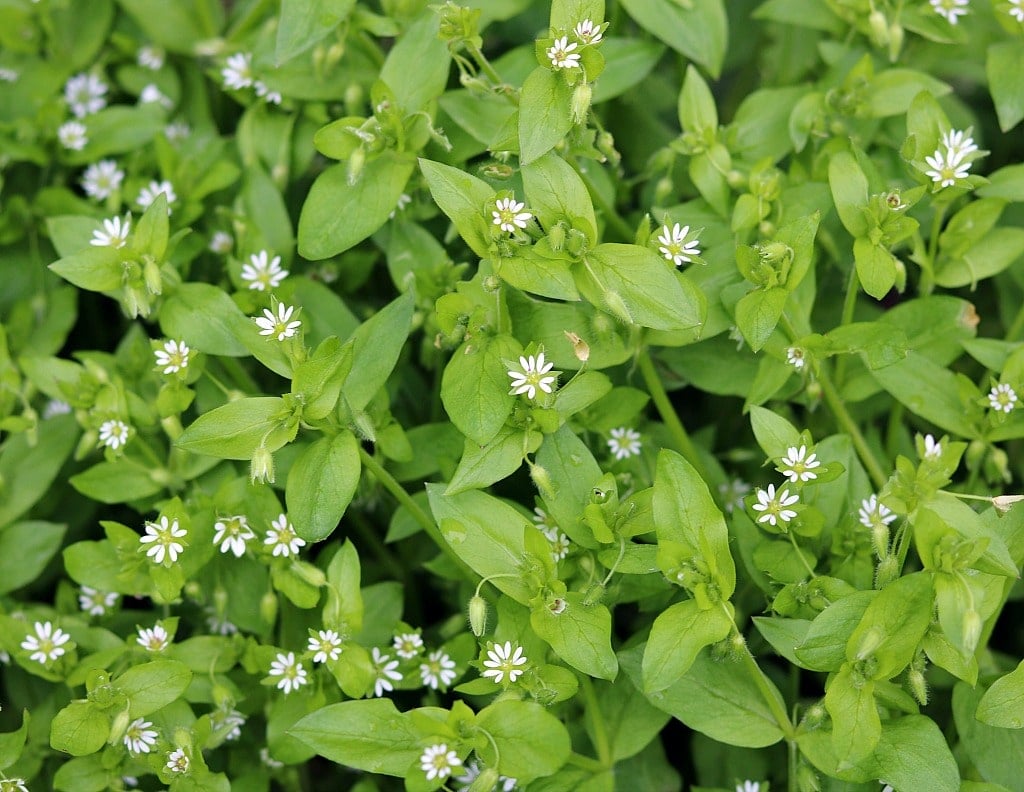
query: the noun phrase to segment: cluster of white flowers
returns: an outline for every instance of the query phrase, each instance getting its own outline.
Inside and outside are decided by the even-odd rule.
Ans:
[[[44,665],[56,660],[66,653],[65,645],[70,641],[70,636],[59,628],[54,628],[50,621],[34,623],[34,634],[29,634],[20,645],[22,649],[31,652],[30,659]]]
[[[757,519],[757,523],[766,523],[772,526],[785,525],[797,516],[797,512],[789,508],[799,502],[799,494],[790,495],[788,489],[783,489],[777,493],[774,484],[769,484],[767,490],[758,489],[756,495],[758,503],[752,504],[753,511],[762,513]]]
[[[517,201],[511,196],[497,200],[492,214],[493,224],[497,226],[503,231],[513,234],[517,229],[525,229],[533,216],[530,212],[525,210],[525,204]]]
[[[4,67],[0,67],[0,82],[4,82],[13,83],[17,81],[20,75],[16,70]]]
[[[139,96],[139,104],[158,104],[167,109],[173,108],[173,102],[169,97],[162,93],[157,85],[151,83],[144,86]]]
[[[812,481],[818,477],[813,469],[819,468],[821,463],[817,458],[816,453],[807,454],[808,449],[804,444],[799,447],[788,447],[786,456],[781,460],[780,471],[791,483]]]
[[[163,652],[170,644],[170,635],[162,625],[158,623],[152,628],[140,628],[137,634],[136,641],[138,645],[150,652]]]
[[[991,409],[1008,414],[1014,409],[1018,400],[1018,397],[1014,389],[1008,384],[999,384],[992,387],[988,395],[989,404]]]
[[[606,443],[617,461],[640,455],[642,446],[640,432],[628,427],[619,427],[611,430]]]
[[[264,336],[275,337],[279,341],[283,341],[296,335],[302,323],[300,320],[292,320],[292,316],[295,311],[294,307],[281,303],[277,303],[277,314],[271,309],[263,309],[263,317],[254,317],[254,321],[260,329],[259,334]]]
[[[225,66],[220,70],[226,88],[234,90],[243,90],[252,86],[257,96],[270,104],[281,105],[282,97],[280,93],[272,90],[263,82],[255,78],[252,65],[253,55],[245,51],[244,53],[236,53],[228,57]]]
[[[572,33],[575,40],[570,42],[568,36],[559,37],[554,40],[552,46],[545,51],[554,69],[571,69],[580,67],[581,52],[577,51],[580,46],[596,45],[603,39],[602,27],[589,19],[584,19],[575,26]]]
[[[146,554],[155,564],[163,564],[165,559],[173,563],[177,561],[178,557],[184,550],[184,545],[180,540],[187,536],[187,531],[180,527],[177,519],[170,520],[165,516],[161,516],[157,522],[146,521],[145,526],[145,535],[140,537],[140,542],[143,546],[152,545],[146,550]]]
[[[104,592],[83,584],[78,597],[80,609],[90,615],[97,616],[103,616],[111,609],[115,607],[119,596],[116,592]]]
[[[297,660],[293,652],[286,653],[278,653],[275,660],[271,664],[269,675],[273,677],[280,677],[276,685],[277,688],[283,690],[286,695],[308,683],[307,673],[302,663]]]
[[[267,531],[264,541],[264,545],[272,547],[272,555],[286,557],[298,554],[301,547],[305,546],[307,542],[298,536],[296,531],[286,514],[282,513],[276,519],[271,522],[272,527]]]
[[[233,237],[227,232],[218,229],[212,236],[207,248],[212,252],[219,254],[226,254],[230,252],[234,243]],[[243,278],[244,276],[244,268],[243,270]]]
[[[162,48],[154,45],[145,45],[138,50],[137,57],[137,62],[139,66],[154,71],[160,70],[164,65],[166,54]]]
[[[526,394],[529,399],[535,399],[538,390],[548,394],[553,393],[553,386],[557,379],[557,373],[549,374],[553,367],[553,362],[545,362],[545,355],[542,351],[536,356],[519,356],[520,369],[512,368],[508,370],[508,376],[512,378],[510,395]]]
[[[870,529],[887,526],[897,519],[897,515],[879,501],[876,495],[872,494],[869,498],[863,499],[858,511],[858,518],[861,525]]]
[[[83,189],[88,196],[97,200],[103,200],[109,197],[115,191],[119,189],[125,175],[124,171],[119,169],[115,160],[101,160],[88,166],[85,171],[80,182]]]
[[[1006,12],[1019,23],[1024,24],[1024,0],[1009,0],[1010,6]]]
[[[971,162],[965,159],[971,154],[978,151],[978,147],[965,131],[955,130],[950,130],[942,134],[942,143],[931,156],[926,156],[925,160],[929,168],[926,173],[935,183],[939,183],[941,188],[954,186],[958,180],[968,178]]]
[[[667,224],[663,225],[661,232],[657,239],[659,245],[658,249],[665,259],[673,262],[677,267],[684,263],[691,263],[693,256],[699,256],[701,252],[698,246],[699,242],[696,238],[689,241],[685,241],[690,232],[690,226],[682,226],[678,223],[674,223],[671,230]]]
[[[275,256],[270,259],[268,251],[262,250],[257,253],[250,255],[250,262],[243,265],[241,272],[241,279],[247,282],[249,290],[265,291],[278,287],[288,275],[288,271],[281,268],[281,256]],[[230,237],[228,237],[229,242],[228,249],[230,249]]]
[[[954,25],[958,24],[958,18],[967,14],[969,9],[969,0],[929,0],[931,5],[935,12],[946,19],[950,24]]]
[[[502,644],[492,644],[487,651],[487,658],[483,662],[485,669],[480,676],[492,679],[496,684],[500,684],[505,678],[510,683],[514,683],[520,675],[524,673],[528,660],[523,651],[522,647],[509,641]]]
[[[246,723],[246,719],[239,711],[229,708],[225,709],[221,708],[210,713],[210,718],[211,728],[216,731],[227,729],[227,732],[223,738],[227,741],[233,741],[238,740],[241,736],[241,727]]]

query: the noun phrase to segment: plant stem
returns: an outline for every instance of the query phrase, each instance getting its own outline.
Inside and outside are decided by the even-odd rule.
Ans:
[[[668,429],[682,455],[706,482],[708,478],[706,472],[695,446],[672,405],[654,365],[647,348],[642,348],[638,355],[638,363],[641,374],[662,420]]]
[[[610,768],[613,764],[612,754],[603,717],[591,678],[583,674],[582,681],[582,688],[586,705],[586,713],[593,727],[593,737],[600,763],[606,768]]]
[[[458,556],[454,552],[445,540],[435,522],[413,499],[390,473],[370,454],[360,446],[359,452],[361,461],[365,469],[375,476],[381,484],[410,514],[423,528],[443,554],[456,565],[468,580],[475,583],[478,578],[477,574]]]
[[[601,762],[595,759],[573,752],[568,759],[568,764],[576,766],[596,774],[608,770]]]
[[[580,176],[598,209],[604,217],[610,229],[614,231],[621,241],[632,241],[635,235],[633,230],[605,198],[592,179],[586,169],[571,159],[571,164]]]
[[[482,72],[494,83],[495,87],[502,85],[504,81],[478,47],[467,44],[466,49]]]
[[[857,295],[860,285],[855,263],[851,267],[849,280],[843,306],[840,326],[845,326],[852,323],[855,309]],[[846,355],[840,355],[836,360],[835,375],[836,383],[841,386],[845,380],[846,362]]]
[[[779,699],[764,673],[753,656],[732,615],[726,607],[725,603],[721,603],[722,609],[733,625],[733,636],[743,641],[742,661],[781,730],[787,740],[792,739],[795,731],[784,705]]]
[[[889,478],[871,449],[868,445],[866,440],[849,413],[843,401],[831,380],[822,368],[819,372],[818,377],[824,397],[840,426],[850,436],[854,446],[872,481],[877,489],[881,489]]]

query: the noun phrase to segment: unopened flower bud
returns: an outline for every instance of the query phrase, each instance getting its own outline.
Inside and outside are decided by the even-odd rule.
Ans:
[[[816,402],[821,400],[823,391],[820,382],[815,379],[807,382],[805,392],[809,399]]]
[[[594,582],[587,590],[582,601],[583,605],[589,607],[600,603],[604,598],[606,591],[604,584],[600,582]]]
[[[469,623],[472,631],[476,637],[480,637],[485,633],[487,624],[487,604],[483,597],[476,593],[469,601],[468,610]]]
[[[481,168],[481,174],[490,179],[505,180],[511,178],[514,174],[514,169],[509,165],[502,163],[488,163]]]
[[[726,180],[729,187],[735,190],[743,190],[747,185],[747,177],[743,172],[736,169],[731,169],[726,174]]]
[[[324,572],[314,565],[307,562],[297,561],[292,563],[291,569],[300,578],[310,585],[318,588],[324,586],[327,580]]]
[[[129,719],[130,710],[126,705],[114,718],[111,727],[111,736],[115,739],[119,739],[123,737],[127,730],[129,725]]]
[[[889,549],[890,533],[888,526],[880,522],[873,526],[871,533],[873,546],[876,553],[880,559],[885,558],[888,554]]]
[[[870,13],[868,20],[870,31],[870,37],[873,43],[879,47],[885,47],[889,42],[889,26],[885,14],[881,11],[876,9]]]
[[[585,123],[587,118],[591,102],[592,94],[592,90],[590,86],[587,82],[581,82],[575,88],[572,96],[571,105],[572,116],[574,123],[579,124]]]
[[[358,181],[360,177],[366,161],[366,152],[363,146],[355,149],[349,157],[347,169],[347,181],[350,186],[355,185]]]
[[[362,109],[365,96],[362,86],[356,83],[352,83],[346,89],[344,93],[344,102],[347,114],[351,116],[355,116],[359,115]]]
[[[877,648],[881,645],[885,638],[885,631],[881,628],[877,626],[873,626],[865,632],[860,641],[856,654],[857,660],[864,660],[874,653]]]
[[[1012,480],[1012,475],[1009,470],[1008,463],[1008,455],[1003,449],[993,446],[991,449],[987,467],[992,477],[997,476],[1007,483]]]
[[[926,706],[928,702],[928,689],[926,680],[923,673],[919,670],[912,667],[908,672],[908,685],[912,694],[921,706]]]
[[[275,625],[278,611],[278,599],[276,594],[272,591],[267,590],[261,598],[259,604],[259,612],[261,620],[266,624]]]
[[[968,654],[973,654],[979,641],[983,625],[982,619],[978,613],[974,608],[970,608],[963,614],[962,633],[962,643],[965,650]]]
[[[773,237],[777,230],[776,225],[770,221],[766,220],[759,223],[759,232],[763,237]]]
[[[628,308],[620,295],[614,291],[606,291],[603,296],[606,309],[614,316],[625,324],[632,324],[633,320]]]
[[[547,499],[553,499],[555,495],[553,485],[547,469],[537,464],[530,465],[530,476],[541,495]]]
[[[818,728],[824,723],[827,716],[827,712],[821,703],[816,703],[808,708],[801,722],[801,730],[808,731]]]
[[[264,446],[260,446],[254,453],[251,459],[250,472],[250,479],[252,483],[273,483],[275,479],[273,456]]]
[[[888,31],[889,37],[889,56],[891,62],[895,62],[898,58],[904,42],[904,28],[895,21],[890,26]]]
[[[661,205],[668,203],[674,192],[675,188],[674,182],[671,177],[666,175],[659,179],[655,186],[654,197],[654,204]]]
[[[617,166],[621,160],[621,156],[615,147],[615,143],[613,135],[606,131],[602,131],[597,135],[596,142],[596,148],[613,166]]]
[[[159,265],[152,256],[148,255],[143,256],[144,261],[143,268],[143,275],[145,284],[150,294],[157,295],[162,294],[162,278]]]
[[[582,254],[587,245],[587,240],[585,235],[577,229],[574,228],[569,230],[566,243],[566,249],[572,256],[578,256]]]
[[[468,787],[467,792],[491,792],[498,785],[500,778],[497,770],[493,768],[485,768]]]
[[[899,574],[899,565],[895,556],[891,555],[887,555],[882,558],[877,567],[875,578],[875,589],[880,590],[895,580],[896,580]]]
[[[574,356],[580,361],[585,363],[589,360],[590,348],[586,341],[581,338],[575,333],[569,331],[565,331],[565,335],[573,346]]]
[[[565,227],[560,223],[556,223],[548,230],[548,241],[553,251],[561,251],[565,243],[566,237]]]

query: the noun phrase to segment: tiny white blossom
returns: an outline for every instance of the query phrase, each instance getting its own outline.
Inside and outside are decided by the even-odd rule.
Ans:
[[[897,519],[897,515],[878,500],[876,495],[872,494],[869,498],[863,499],[858,511],[858,518],[860,523],[867,528],[875,528],[883,525],[887,526]]]
[[[124,745],[132,755],[148,754],[157,741],[159,734],[156,730],[152,729],[153,723],[140,717],[134,720],[128,727],[123,738]]]
[[[551,362],[545,363],[545,356],[543,351],[536,356],[523,356],[519,357],[520,369],[513,368],[508,370],[508,376],[512,378],[511,387],[511,395],[526,394],[529,399],[535,399],[538,389],[548,394],[552,393],[552,387],[557,379],[557,374],[547,374],[555,365]]]
[[[789,347],[786,351],[787,362],[796,369],[799,370],[803,369],[806,363],[804,351],[798,347]]]
[[[178,520],[169,521],[166,516],[161,516],[158,522],[146,521],[145,526],[146,534],[140,537],[140,543],[144,545],[150,545],[145,554],[152,559],[155,564],[162,564],[166,558],[173,563],[177,561],[178,557],[184,550],[184,544],[176,540],[181,539],[187,535],[187,531],[179,526]]]
[[[752,507],[755,511],[764,512],[756,521],[760,523],[767,523],[773,526],[783,523],[787,523],[797,516],[797,512],[791,509],[786,508],[797,503],[800,497],[796,494],[790,496],[788,489],[782,489],[777,496],[774,484],[769,484],[767,490],[758,489],[757,494],[758,503],[753,504]]]
[[[585,45],[592,45],[601,41],[603,37],[600,25],[596,24],[591,19],[584,19],[576,25],[573,31],[574,35]]]
[[[574,51],[579,47],[576,42],[569,43],[567,37],[562,37],[554,40],[553,45],[547,49],[546,53],[554,68],[562,68],[567,69],[579,67],[580,54]]]
[[[136,199],[136,203],[143,208],[148,208],[156,199],[160,193],[164,193],[168,206],[167,210],[169,216],[171,213],[171,204],[177,200],[177,197],[172,184],[166,180],[160,182],[153,180],[145,187],[140,191],[139,195]]]
[[[83,149],[88,142],[87,129],[85,125],[76,121],[70,121],[63,124],[58,128],[57,133],[58,140],[63,147],[67,149],[79,151]]]
[[[454,681],[457,675],[455,671],[456,664],[449,656],[441,650],[437,650],[428,654],[426,661],[420,664],[420,673],[423,684],[435,690],[442,686],[446,687]]]
[[[257,80],[254,84],[254,89],[257,96],[264,99],[269,104],[280,105],[282,101],[282,96],[280,92],[272,90],[262,81]]]
[[[162,93],[156,85],[151,83],[144,86],[139,96],[139,104],[158,104],[168,109],[172,107],[173,103],[171,99]]]
[[[188,771],[190,764],[189,758],[183,749],[179,748],[168,754],[168,760],[166,764],[167,769],[174,773],[183,774]]]
[[[420,765],[426,776],[427,780],[443,779],[450,775],[453,768],[461,766],[462,762],[454,750],[449,750],[446,743],[428,746],[423,752],[420,758]]]
[[[125,175],[124,171],[120,170],[116,162],[112,160],[102,160],[89,166],[85,171],[80,182],[83,189],[89,197],[99,200],[103,200],[110,196],[114,191],[119,189]]]
[[[384,692],[394,691],[393,681],[397,682],[403,680],[403,675],[396,670],[399,664],[399,660],[391,660],[389,655],[382,654],[376,646],[372,650],[372,658],[377,674],[374,684],[374,696],[382,697]]]
[[[640,454],[642,446],[640,433],[629,427],[620,427],[611,430],[607,443],[616,460],[626,459]]]
[[[751,491],[751,485],[738,477],[727,482],[719,484],[718,489],[722,497],[725,509],[729,514],[733,513],[735,509],[743,507],[743,501],[746,496]]]
[[[272,555],[288,557],[299,553],[300,548],[306,545],[306,541],[299,537],[286,515],[282,513],[278,518],[272,521],[272,528],[267,531],[264,544],[273,547]]]
[[[313,663],[325,663],[329,660],[337,660],[342,651],[342,642],[339,633],[334,630],[319,630],[316,635],[309,638],[308,651],[314,651]]]
[[[411,659],[419,655],[423,647],[423,643],[422,639],[418,633],[405,633],[394,636],[392,647],[398,656],[404,659]]]
[[[880,791],[881,792],[895,792],[894,788],[890,785],[889,784],[885,784]]]
[[[233,741],[238,740],[241,736],[241,727],[245,724],[246,720],[242,713],[233,709],[219,709],[211,713],[211,727],[214,731],[218,731],[227,728],[228,730],[224,737],[225,741]]]
[[[191,129],[187,122],[181,121],[176,121],[164,127],[164,134],[169,142],[175,143],[188,137],[191,133]]]
[[[686,262],[692,262],[691,256],[700,256],[700,251],[698,246],[699,242],[695,239],[686,243],[686,238],[690,231],[690,227],[675,223],[671,230],[665,223],[657,240],[661,254],[668,260],[672,261],[677,267]]]
[[[220,518],[215,523],[215,532],[213,543],[220,546],[220,553],[232,552],[235,556],[240,558],[245,554],[248,541],[257,537],[250,527],[245,515],[236,515]]]
[[[545,534],[551,543],[552,558],[555,563],[565,558],[570,550],[571,544],[567,535],[556,529],[549,534]]]
[[[44,665],[59,658],[64,655],[66,651],[63,647],[70,640],[70,636],[59,628],[55,629],[50,621],[34,623],[34,635],[29,635],[20,643],[21,648],[32,653],[30,659]]]
[[[994,410],[1003,412],[1008,414],[1015,408],[1018,397],[1013,388],[1007,384],[1000,384],[992,387],[988,395],[990,407]]]
[[[273,758],[270,755],[268,746],[260,749],[260,758],[264,765],[272,769],[279,769],[284,767],[284,763]]]
[[[545,510],[539,507],[535,507],[534,512],[533,521],[540,530],[547,535],[550,530],[552,530],[552,526],[548,524],[549,517]]]
[[[24,779],[18,777],[16,778],[7,778],[0,780],[0,792],[29,792],[29,790]]]
[[[965,163],[940,148],[935,151],[933,155],[925,157],[925,161],[931,167],[925,172],[935,183],[939,183],[941,188],[954,186],[958,180],[967,178],[969,174],[970,163]]]
[[[70,414],[72,410],[71,406],[66,402],[56,399],[49,399],[44,407],[42,416],[45,421],[55,417],[62,415]]]
[[[494,644],[487,650],[487,658],[482,662],[486,670],[482,672],[483,677],[490,678],[498,685],[507,677],[509,682],[515,682],[518,677],[524,673],[524,667],[529,662],[523,652],[522,647],[507,640],[504,644]]]
[[[817,478],[817,474],[812,471],[821,465],[814,452],[807,456],[807,447],[802,445],[798,447],[789,447],[786,455],[781,461],[781,473],[792,483],[799,481],[806,482]]]
[[[165,53],[162,48],[152,45],[147,45],[140,48],[137,54],[137,62],[139,66],[155,71],[161,69],[164,64],[165,58]]]
[[[10,665],[11,660],[10,655],[6,650],[0,650],[0,665]]]
[[[301,662],[297,661],[293,652],[279,653],[271,664],[269,675],[280,677],[276,685],[278,689],[283,690],[286,695],[297,689],[308,682],[307,673]]]
[[[101,616],[105,614],[116,605],[119,595],[115,592],[105,592],[99,591],[91,587],[83,585],[80,589],[79,598],[80,609],[90,615]]]
[[[469,792],[471,785],[481,773],[481,768],[478,761],[474,760],[467,763],[461,775],[453,777],[453,780],[459,784],[456,792]],[[499,775],[496,788],[502,792],[514,792],[517,785],[517,779]]]
[[[226,65],[221,71],[225,87],[231,89],[240,90],[253,85],[254,79],[252,68],[252,53],[236,53],[228,57]]]
[[[128,438],[130,431],[130,426],[119,420],[113,419],[104,422],[99,428],[99,440],[101,444],[111,449],[116,450],[127,443]]]
[[[254,320],[260,329],[259,334],[265,336],[276,336],[277,341],[283,341],[296,335],[302,324],[300,320],[290,321],[295,308],[278,302],[276,316],[271,309],[263,309],[264,317],[254,317]]]
[[[492,210],[493,224],[499,226],[501,230],[510,233],[514,233],[516,228],[525,229],[529,220],[533,217],[532,213],[525,211],[525,204],[508,197],[496,200],[495,210]]]
[[[164,374],[176,373],[188,367],[190,348],[182,341],[170,340],[165,343],[163,348],[154,351],[157,366],[162,368]]]
[[[947,147],[949,158],[959,160],[967,155],[978,150],[978,146],[974,143],[973,138],[967,136],[967,131],[952,129],[942,134],[942,142]]]
[[[394,219],[397,213],[404,211],[406,207],[410,204],[412,200],[411,196],[406,193],[401,193],[397,201],[395,208],[389,214],[389,219]]]
[[[924,456],[926,458],[939,458],[942,454],[942,448],[941,443],[934,438],[932,434],[926,434],[924,437],[924,445],[925,449]]]
[[[95,75],[84,73],[80,73],[68,79],[65,85],[64,92],[65,99],[73,114],[79,119],[102,110],[107,104],[106,96],[108,89],[108,85]]]
[[[1024,0],[1009,0],[1010,6],[1007,10],[1007,13],[1013,17],[1018,22],[1024,24]]]
[[[163,652],[170,644],[170,637],[168,632],[161,624],[157,624],[152,628],[140,628],[137,635],[136,642],[143,648],[151,652]]]
[[[250,263],[243,265],[241,272],[241,279],[248,282],[250,290],[263,291],[278,287],[290,272],[281,268],[281,256],[275,256],[270,260],[268,251],[262,250],[257,253],[250,255]]]
[[[228,233],[224,231],[216,231],[209,242],[208,249],[212,252],[220,254],[225,254],[231,251],[233,244],[233,237]]]
[[[215,634],[226,636],[238,633],[238,628],[222,614],[211,608],[206,610],[207,615],[206,622],[209,632]]]
[[[736,792],[760,792],[760,782],[745,780],[744,782],[736,785]]]
[[[111,247],[119,249],[125,246],[130,230],[131,222],[127,219],[122,223],[120,216],[102,220],[103,229],[97,229],[93,231],[93,237],[90,241],[91,245],[99,247]]]
[[[5,82],[12,83],[17,81],[19,77],[19,73],[15,70],[4,67],[0,67],[0,82]]]
[[[968,14],[969,0],[930,0],[930,3],[935,12],[946,19],[950,24],[954,25],[958,24],[958,17]]]

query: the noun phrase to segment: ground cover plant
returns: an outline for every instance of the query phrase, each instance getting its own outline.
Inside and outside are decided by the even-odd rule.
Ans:
[[[1024,675],[1019,576],[1024,557],[1024,346],[1024,145],[1024,4],[1019,0],[485,0],[319,0],[2,0],[0,29],[0,790],[530,790],[1014,792],[1024,777]]]

